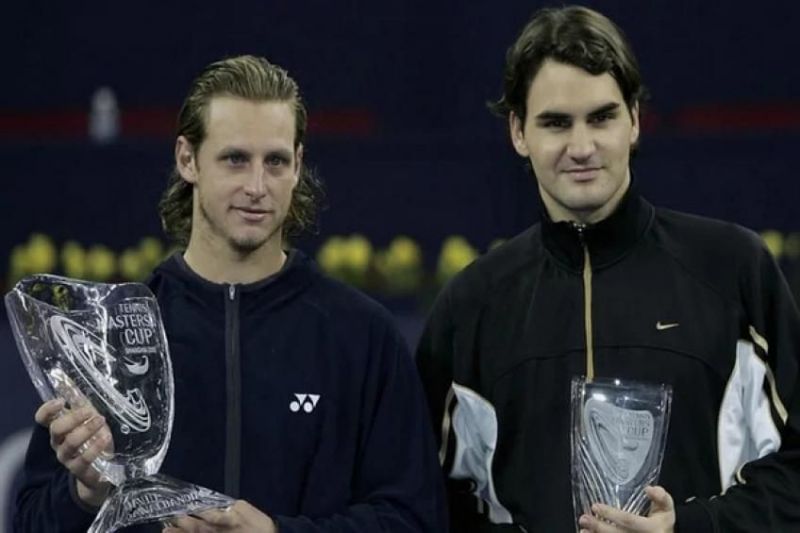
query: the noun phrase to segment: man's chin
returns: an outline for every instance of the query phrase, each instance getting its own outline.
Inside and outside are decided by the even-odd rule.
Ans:
[[[237,235],[230,235],[228,241],[232,249],[243,255],[249,254],[257,251],[267,245],[270,241],[280,237],[281,227],[269,232],[263,231],[254,231],[242,232]]]
[[[594,212],[600,210],[605,204],[604,202],[594,201],[576,201],[574,202],[566,203],[565,207],[570,211],[574,213],[579,213],[586,214]]]
[[[263,237],[259,238],[253,237],[247,237],[241,238],[233,238],[228,241],[232,249],[239,253],[244,255],[252,253],[258,250],[264,246],[268,239]]]

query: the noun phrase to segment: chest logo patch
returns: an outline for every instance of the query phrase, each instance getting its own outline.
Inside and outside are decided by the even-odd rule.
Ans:
[[[290,411],[296,413],[302,410],[306,413],[310,413],[314,411],[320,398],[320,394],[294,393],[295,399],[291,401],[289,405]]]
[[[656,325],[656,329],[660,331],[678,327],[680,324],[676,322],[670,323],[666,323],[661,321],[657,321]]]

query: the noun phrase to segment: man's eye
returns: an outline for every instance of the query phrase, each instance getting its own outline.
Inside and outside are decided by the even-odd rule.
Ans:
[[[244,154],[236,153],[232,153],[234,154],[229,154],[225,157],[230,164],[237,166],[239,166],[247,163],[248,159]]]
[[[603,113],[590,117],[590,123],[597,124],[601,124],[611,120],[616,117],[613,113]]]
[[[569,127],[570,125],[569,121],[564,119],[550,119],[543,122],[543,126],[548,129],[564,129]]]
[[[267,158],[267,164],[270,166],[280,166],[285,165],[289,163],[288,159],[282,156],[276,155],[272,155]]]

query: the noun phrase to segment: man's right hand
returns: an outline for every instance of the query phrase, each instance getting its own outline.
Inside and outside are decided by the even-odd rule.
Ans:
[[[44,403],[37,411],[35,415],[36,422],[49,429],[50,443],[60,463],[65,466],[75,478],[78,497],[87,505],[99,507],[105,499],[111,486],[108,481],[102,481],[99,472],[90,465],[103,452],[112,450],[111,432],[103,417],[90,405],[72,409],[65,409],[64,400],[56,399]]]

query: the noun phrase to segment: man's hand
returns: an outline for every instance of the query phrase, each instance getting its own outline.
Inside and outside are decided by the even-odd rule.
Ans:
[[[201,513],[196,517],[186,516],[172,520],[173,525],[165,528],[162,533],[224,533],[277,533],[277,529],[271,518],[245,501],[239,500],[227,510],[212,510]]]
[[[640,516],[625,512],[606,505],[598,504],[592,505],[592,511],[595,516],[583,515],[579,521],[582,533],[615,533],[624,532],[647,533],[672,533],[675,525],[675,512],[673,499],[662,487],[656,486],[645,488],[645,492],[651,502],[651,508],[648,517]]]
[[[112,445],[111,433],[103,418],[89,405],[73,409],[64,409],[64,400],[58,399],[45,402],[35,413],[36,422],[48,429],[50,434],[50,443],[59,462],[68,469],[76,479],[78,496],[86,504],[97,507],[101,505],[110,490],[110,482],[101,481],[100,474],[90,464],[105,451],[111,451]]]

